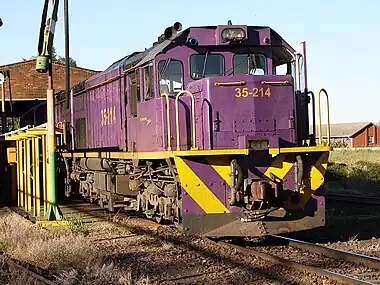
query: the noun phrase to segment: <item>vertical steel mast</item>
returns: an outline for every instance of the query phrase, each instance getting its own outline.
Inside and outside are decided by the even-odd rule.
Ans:
[[[70,101],[70,62],[69,41],[69,3],[68,5],[69,0],[64,0],[64,15],[65,37],[65,53],[66,63],[65,61],[66,67],[66,83],[65,98],[66,120],[67,123],[65,125],[66,130],[66,134],[70,134],[71,129],[70,127],[71,125],[70,114],[69,110],[71,102]],[[69,140],[66,136],[65,140],[66,144],[70,141]]]
[[[38,47],[38,55],[36,65],[36,71],[42,73],[48,73],[47,104],[47,183],[48,189],[47,194],[48,210],[45,217],[49,220],[60,219],[60,217],[57,200],[56,169],[56,156],[55,147],[56,149],[55,134],[54,91],[53,84],[52,61],[52,49],[56,22],[58,20],[57,16],[58,12],[59,0],[52,0],[53,8],[51,17],[46,21],[49,4],[49,0],[45,0],[42,15]]]

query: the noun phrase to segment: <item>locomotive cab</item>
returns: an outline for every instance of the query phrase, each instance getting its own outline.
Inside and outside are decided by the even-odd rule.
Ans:
[[[204,121],[196,123],[197,143],[184,143],[191,134],[180,134],[182,144],[176,149],[189,149],[196,146],[201,149],[249,148],[254,149],[259,148],[299,146],[307,144],[314,145],[313,135],[309,135],[308,105],[310,101],[305,84],[301,92],[301,78],[295,77],[295,73],[299,64],[297,54],[278,34],[268,27],[252,27],[227,25],[212,27],[197,27],[191,28],[176,36],[168,46],[154,58],[158,75],[156,79],[159,94],[167,94],[174,97],[183,90],[189,90],[195,97],[195,112],[204,120],[212,120],[212,125]],[[187,121],[185,129],[189,129],[192,123]],[[188,100],[180,97],[179,102]],[[305,57],[303,67],[306,67]],[[307,83],[306,76],[303,81]]]

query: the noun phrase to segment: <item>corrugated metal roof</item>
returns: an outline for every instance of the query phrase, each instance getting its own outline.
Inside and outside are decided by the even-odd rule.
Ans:
[[[355,122],[353,123],[345,123],[331,124],[331,137],[344,137],[348,138],[354,136],[354,135],[368,126],[373,124],[370,122]],[[322,135],[324,138],[327,134],[327,132],[326,125],[322,125]],[[316,126],[316,137],[318,137],[318,126]],[[310,126],[310,131],[312,130],[312,126]]]

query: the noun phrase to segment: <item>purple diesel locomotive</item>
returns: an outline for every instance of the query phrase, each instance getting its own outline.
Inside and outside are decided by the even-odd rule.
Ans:
[[[182,31],[182,25],[178,22],[167,29],[149,49],[131,54],[114,63],[110,67],[75,86],[66,98],[56,99],[56,122],[65,123],[67,130],[67,144],[61,154],[66,196],[78,194],[112,211],[120,205],[126,209],[135,210],[158,222],[170,221],[186,233],[207,236],[262,236],[309,229],[324,225],[325,211],[322,188],[330,147],[315,141],[315,108],[312,108],[313,132],[309,131],[309,102],[314,107],[314,96],[307,88],[305,48],[297,52],[278,34],[269,27],[237,25],[204,26],[188,28]]]

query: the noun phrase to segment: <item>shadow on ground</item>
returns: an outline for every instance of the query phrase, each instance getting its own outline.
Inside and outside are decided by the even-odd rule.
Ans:
[[[306,284],[298,280],[294,280],[295,275],[302,278],[302,274],[294,275],[289,274],[286,276],[280,266],[266,261],[254,264],[254,260],[258,261],[253,257],[247,257],[240,254],[228,254],[235,251],[221,248],[217,251],[215,246],[209,246],[203,243],[194,243],[195,237],[182,235],[172,226],[162,226],[161,229],[152,229],[147,227],[128,224],[128,222],[110,219],[110,214],[105,210],[99,211],[91,211],[91,215],[99,221],[105,221],[123,228],[132,234],[146,236],[163,243],[172,243],[180,252],[187,251],[193,252],[197,256],[201,256],[200,260],[193,261],[198,269],[193,271],[190,263],[186,260],[179,258],[172,258],[168,260],[158,257],[153,258],[144,252],[118,252],[110,253],[107,261],[112,261],[126,268],[131,268],[134,279],[138,279],[141,275],[148,276],[150,280],[158,281],[159,284],[210,284],[211,279],[213,284],[240,284],[256,280],[263,284],[267,282],[271,284]],[[87,216],[90,212],[84,211],[83,207],[72,207],[79,212]],[[208,262],[213,262],[213,267],[208,264],[202,265],[202,259],[208,260]],[[223,265],[220,270],[216,270],[218,264]],[[239,272],[238,276],[232,272]],[[137,217],[133,214],[128,217]],[[210,267],[214,269],[210,271]]]
[[[357,240],[366,240],[374,238],[380,238],[380,204],[373,204],[361,203],[353,201],[343,201],[335,199],[329,199],[328,193],[342,195],[380,198],[380,164],[364,161],[360,161],[354,166],[348,166],[345,164],[329,163],[327,170],[325,188],[326,199],[325,203],[326,211],[326,226],[305,231],[289,234],[288,236],[306,241],[323,243],[328,242],[347,241],[353,238]]]

